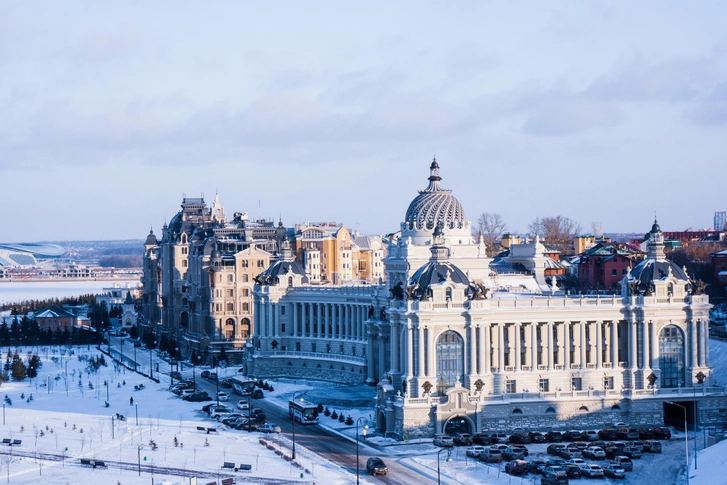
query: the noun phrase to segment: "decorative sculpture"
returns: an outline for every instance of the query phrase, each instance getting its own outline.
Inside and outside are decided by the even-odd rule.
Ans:
[[[424,393],[429,394],[433,386],[429,381],[425,381],[422,385],[422,387],[424,391]]]
[[[657,377],[653,372],[648,376],[647,377],[647,381],[648,381],[650,386],[654,386],[655,383],[657,379]]]
[[[703,384],[707,376],[702,372],[700,371],[699,373],[695,375],[696,379],[699,384]]]
[[[481,392],[483,387],[485,383],[480,379],[478,379],[474,384],[477,392]]]
[[[380,310],[379,316],[379,320],[383,322],[388,320],[387,316],[386,309],[383,305]]]
[[[403,300],[404,298],[404,291],[402,282],[398,282],[394,287],[390,289],[391,297],[394,299]]]

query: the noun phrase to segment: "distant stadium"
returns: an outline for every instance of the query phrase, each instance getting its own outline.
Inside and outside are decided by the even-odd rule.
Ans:
[[[60,258],[65,254],[66,250],[59,245],[46,243],[0,243],[0,267],[11,268],[26,268],[35,267],[50,260],[55,260]]]

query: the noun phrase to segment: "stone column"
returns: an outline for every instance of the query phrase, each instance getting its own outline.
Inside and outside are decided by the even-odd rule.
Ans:
[[[514,366],[516,372],[520,372],[521,362],[521,349],[520,334],[521,324],[522,323],[518,322],[513,325],[514,339],[511,340],[511,353],[514,351],[514,358],[512,363]]]
[[[581,321],[579,324],[580,346],[580,369],[586,369],[586,349],[585,328],[586,322]]]
[[[491,371],[490,363],[491,365],[491,355],[490,332],[490,327],[489,323],[488,323],[480,327],[481,331],[484,336],[484,349],[481,349],[481,352],[484,357],[484,373],[488,375]]]
[[[378,334],[379,342],[379,362],[378,364],[379,374],[382,375],[384,374],[386,368],[385,359],[385,347],[386,337],[382,333]]]
[[[538,361],[537,360],[537,350],[538,346],[537,333],[537,326],[538,326],[537,322],[533,321],[530,328],[531,332],[531,348],[530,350],[532,366],[533,371],[537,370]]]
[[[691,357],[690,366],[695,369],[698,365],[698,363],[697,356],[698,358],[697,337],[697,323],[692,319],[689,323],[690,331]]]
[[[644,370],[648,370],[650,367],[650,344],[649,342],[650,332],[649,328],[652,322],[643,321],[642,324],[642,340],[641,345],[643,358],[641,363]]]
[[[419,364],[418,375],[421,377],[427,374],[424,366],[425,364],[425,357],[424,334],[424,330],[420,323],[418,327],[418,350]]]
[[[704,354],[704,365],[705,367],[709,366],[710,360],[709,334],[708,329],[708,321],[703,321],[702,323],[704,327],[705,331],[704,333],[705,337]]]
[[[553,322],[547,322],[547,359],[548,371],[553,371]]]
[[[557,338],[557,365],[564,365],[565,361],[564,354],[565,348],[565,344],[564,335],[566,322],[562,322],[561,324],[557,325],[555,329]]]
[[[618,355],[618,321],[612,320],[610,323],[610,334],[611,334],[609,347],[611,358],[612,368],[617,368],[619,364]]]
[[[413,331],[412,327],[411,322],[407,322],[407,335],[406,350],[407,362],[406,375],[410,378],[414,376],[413,359],[414,354],[413,337]]]
[[[596,368],[600,370],[602,368],[603,360],[603,321],[597,321],[595,326],[596,332]]]
[[[657,338],[657,334],[656,330],[657,324],[656,322],[652,322],[650,328],[651,357],[651,369],[659,369],[659,343]]]
[[[469,369],[465,369],[466,373],[472,376],[477,375],[477,355],[476,353],[477,349],[476,340],[476,329],[470,321],[469,328],[469,337],[467,342],[467,346],[469,351],[469,361],[470,359]],[[470,379],[470,387],[472,384],[472,379]]]
[[[289,332],[293,335],[295,336],[296,335],[297,315],[297,303],[293,302],[291,305],[292,309],[292,317],[291,324]]]
[[[530,330],[532,323],[528,323],[523,332],[524,341],[524,345],[525,353],[524,362],[521,362],[521,365],[530,367],[531,371],[533,370],[532,357],[532,333]]]
[[[632,319],[629,325],[629,366],[632,370],[636,370],[638,368],[637,355],[637,323],[632,315]]]
[[[571,361],[570,356],[571,345],[570,340],[570,321],[564,321],[563,333],[564,335],[564,361],[563,359],[564,365],[564,370],[570,370]]]
[[[391,338],[391,369],[393,373],[398,372],[399,362],[399,328],[398,323],[391,322],[390,326]]]
[[[708,330],[706,321],[699,321],[700,338],[699,343],[699,363],[700,367],[706,367],[706,354],[708,346]]]
[[[499,372],[504,372],[504,323],[497,323],[497,351],[498,359],[497,365]]]
[[[280,305],[279,303],[274,305],[274,329],[273,333],[274,337],[279,339],[280,335]]]

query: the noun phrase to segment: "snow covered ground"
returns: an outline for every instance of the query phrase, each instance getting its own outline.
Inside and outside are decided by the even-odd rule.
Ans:
[[[291,442],[284,436],[266,437],[256,433],[228,430],[213,435],[199,432],[197,426],[210,427],[217,424],[201,413],[201,403],[186,403],[170,393],[166,379],[159,384],[107,360],[109,365],[89,374],[84,359],[101,354],[92,347],[75,347],[73,355],[61,355],[58,349],[26,348],[22,352],[38,351],[44,363],[37,380],[3,383],[0,387],[0,403],[6,394],[13,404],[5,404],[0,439],[22,440],[21,446],[0,445],[0,479],[17,484],[43,483],[88,485],[105,484],[189,484],[191,477],[198,476],[198,484],[220,483],[223,478],[235,476],[238,483],[257,483],[354,484],[356,475],[298,447],[299,468],[282,457],[289,453]],[[493,484],[540,483],[532,475],[524,478],[511,477],[497,468],[466,457],[463,449],[453,449],[450,457],[447,451],[441,452],[439,464],[442,483]],[[422,470],[436,481],[438,449],[428,440],[417,440],[404,444],[378,436],[361,441],[362,453],[379,455],[410,469]],[[648,455],[637,461],[635,469],[623,483],[683,483],[683,434],[676,433],[661,455]],[[694,470],[692,442],[690,440],[691,485],[723,483],[727,456],[725,442],[699,452],[699,469]],[[266,400],[285,408],[293,392],[315,388],[299,381],[271,381],[276,392],[266,394]],[[712,362],[721,384],[727,364],[727,342],[711,340],[710,347]],[[355,427],[321,415],[320,424],[350,439],[355,439]],[[224,461],[252,465],[251,473],[222,471]],[[335,409],[356,420],[360,417],[370,418],[370,409]],[[80,463],[80,459],[103,460],[109,466],[95,469]],[[545,445],[530,445],[530,458],[545,457]],[[377,484],[381,480],[361,474],[361,483]],[[609,480],[587,480],[594,485],[613,483]],[[269,440],[272,450],[260,443],[260,438]],[[145,384],[143,391],[133,389],[138,384]],[[116,419],[116,413],[125,417],[123,421]],[[133,396],[135,405],[128,404]]]

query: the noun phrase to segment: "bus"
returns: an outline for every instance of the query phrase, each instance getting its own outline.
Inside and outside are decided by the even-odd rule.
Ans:
[[[255,380],[247,377],[241,376],[234,376],[230,378],[230,382],[232,386],[233,391],[237,394],[244,396],[250,395],[255,385]]]
[[[318,424],[318,406],[300,399],[295,401],[291,399],[289,402],[289,416],[302,424]]]

